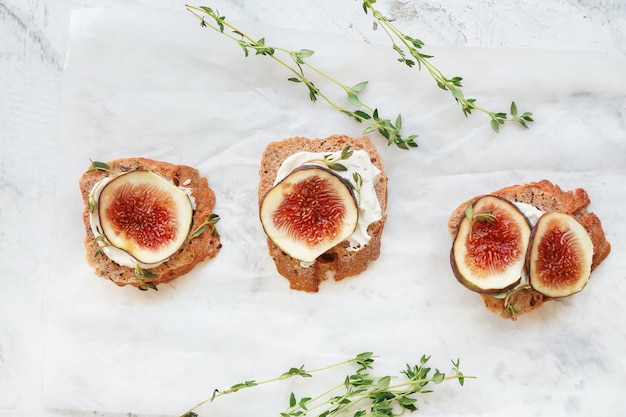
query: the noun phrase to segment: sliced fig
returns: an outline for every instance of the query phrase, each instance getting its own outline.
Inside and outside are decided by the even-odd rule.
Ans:
[[[527,258],[530,284],[535,290],[549,297],[564,297],[578,292],[584,288],[590,276],[593,254],[593,244],[591,238],[585,228],[571,215],[554,211],[545,214],[541,217],[532,232],[530,245]]]
[[[296,259],[310,263],[329,249],[350,237],[355,231],[358,220],[358,210],[357,201],[349,184],[343,178],[327,168],[313,165],[304,165],[295,169],[267,192],[260,205],[260,219],[267,236],[284,252]]]
[[[529,241],[531,230],[528,220],[516,206],[507,200],[496,196],[488,195],[480,198],[468,206],[466,213],[459,226],[452,248],[450,258],[453,272],[458,281],[472,291],[483,293],[497,293],[514,288],[519,284],[525,267],[526,251]]]
[[[177,252],[186,240],[192,223],[193,208],[187,194],[161,176],[149,171],[138,170],[117,176],[103,187],[98,200],[98,213],[103,235],[110,244],[127,252],[140,262],[148,264],[163,261]]]

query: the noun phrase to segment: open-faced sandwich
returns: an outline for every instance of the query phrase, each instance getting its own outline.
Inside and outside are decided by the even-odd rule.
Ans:
[[[387,180],[380,156],[369,138],[336,135],[323,139],[312,139],[297,137],[270,143],[263,153],[260,166],[260,179],[258,192],[261,222],[266,234],[269,251],[279,273],[289,280],[292,289],[317,293],[321,282],[327,279],[339,280],[359,274],[367,269],[368,265],[379,257],[382,233],[386,220]]]
[[[450,254],[451,267],[457,280],[471,290],[481,295],[487,309],[500,317],[513,319],[538,308],[548,301],[578,293],[587,283],[591,273],[609,254],[610,248],[598,217],[587,210],[590,200],[586,191],[581,188],[566,192],[546,179],[538,182],[511,186],[474,198],[459,205],[451,214],[448,225],[449,231],[454,240]]]
[[[86,233],[85,243],[88,263],[94,268],[96,275],[110,280],[119,286],[131,285],[142,290],[157,289],[157,285],[168,282],[191,271],[198,263],[214,257],[221,247],[220,238],[215,225],[219,218],[214,212],[215,196],[207,181],[195,168],[142,158],[126,158],[107,162],[93,162],[80,179],[79,184],[85,206],[83,216]]]

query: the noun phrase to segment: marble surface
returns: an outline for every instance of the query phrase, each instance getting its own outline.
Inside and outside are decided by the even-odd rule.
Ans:
[[[291,292],[269,263],[252,208],[242,203],[254,195],[255,161],[267,141],[295,134],[321,137],[335,132],[357,135],[361,128],[289,87],[271,64],[258,60],[251,66],[231,44],[209,44],[210,35],[187,20],[182,1],[143,2],[11,0],[0,2],[0,280],[0,415],[7,416],[173,415],[205,397],[208,388],[275,374],[300,363],[319,365],[369,349],[381,354],[381,366],[395,370],[425,353],[444,371],[450,358],[461,357],[464,372],[479,376],[464,387],[442,386],[422,400],[419,414],[473,416],[518,415],[624,415],[620,394],[626,381],[624,302],[626,220],[622,208],[626,186],[626,7],[622,1],[477,1],[471,2],[379,1],[380,7],[402,27],[426,42],[442,67],[466,77],[465,86],[487,104],[501,108],[514,98],[522,109],[535,112],[537,121],[529,131],[510,126],[493,135],[481,114],[465,120],[453,103],[421,73],[408,73],[393,63],[385,39],[356,1],[319,0],[314,7],[303,1],[225,1],[205,3],[258,32],[320,51],[316,59],[342,77],[366,77],[380,106],[403,114],[405,129],[419,133],[419,148],[404,154],[377,141],[390,177],[390,216],[381,257],[364,275],[338,284],[327,283],[315,297]],[[546,177],[566,188],[584,187],[592,197],[592,208],[602,220],[614,250],[584,292],[512,323],[489,316],[476,298],[454,282],[445,261],[449,247],[444,221],[456,202],[502,186]],[[88,158],[111,158],[138,154],[198,166],[217,190],[225,244],[222,255],[175,284],[143,297],[89,276],[81,246],[81,228],[75,221],[81,210],[76,182]],[[284,393],[263,391],[240,401],[203,409],[203,415],[276,415]]]

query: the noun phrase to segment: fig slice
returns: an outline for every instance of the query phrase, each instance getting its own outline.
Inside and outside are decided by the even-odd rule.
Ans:
[[[494,294],[514,288],[520,283],[525,268],[526,252],[530,238],[531,228],[528,220],[524,215],[514,204],[503,198],[491,195],[486,195],[478,199],[469,205],[461,222],[451,250],[450,259],[453,272],[458,281],[470,290],[480,293]]]
[[[106,184],[102,189],[98,199],[98,214],[103,235],[110,244],[127,252],[141,263],[150,264],[165,260],[177,252],[186,241],[192,222],[193,208],[188,195],[182,190],[161,176],[150,171],[138,170],[119,175]]]
[[[355,231],[359,217],[357,201],[349,184],[344,178],[324,167],[313,165],[302,165],[294,170],[267,192],[260,204],[260,219],[266,234],[278,247],[293,258],[306,262],[311,262],[328,250],[350,237]]]
[[[556,298],[570,295],[582,290],[589,280],[590,275],[594,249],[592,241],[586,229],[572,215],[554,211],[545,214],[539,219],[531,234],[531,241],[527,257],[530,285],[537,291],[547,296]]]

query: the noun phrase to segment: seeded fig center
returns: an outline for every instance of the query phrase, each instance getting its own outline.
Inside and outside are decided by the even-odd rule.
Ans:
[[[578,241],[574,232],[566,228],[562,228],[557,226],[553,226],[548,229],[543,236],[539,244],[538,253],[536,261],[536,270],[542,277],[543,282],[553,287],[566,286],[570,285],[578,280],[581,261],[579,254],[582,252],[578,248]]]
[[[172,197],[160,191],[158,187],[150,185],[137,186],[132,184],[124,184],[119,187],[117,196],[106,209],[105,214],[110,222],[115,226],[116,234],[123,235],[125,239],[133,240],[142,247],[155,250],[173,240],[177,234],[178,226],[176,216],[168,208],[174,205]]]
[[[314,175],[306,180],[295,183],[292,190],[285,195],[283,200],[273,214],[273,221],[276,227],[286,230],[292,237],[306,243],[310,246],[315,246],[326,239],[336,237],[340,231],[342,222],[346,212],[341,195],[337,193],[327,179]]]
[[[520,246],[520,229],[518,224],[508,216],[507,212],[495,206],[482,208],[486,211],[490,210],[498,221],[492,222],[477,222],[472,225],[471,239],[467,240],[466,245],[467,249],[466,262],[475,276],[486,276],[499,273],[506,270],[508,266],[518,260],[522,255],[523,250]]]

